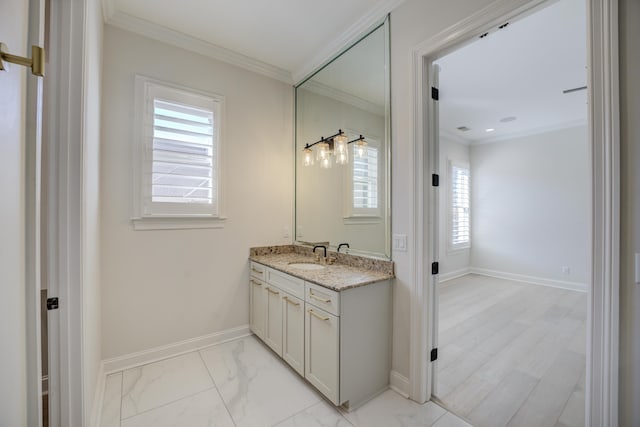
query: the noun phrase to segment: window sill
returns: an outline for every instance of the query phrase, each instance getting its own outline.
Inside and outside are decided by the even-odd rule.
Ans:
[[[359,224],[357,225],[376,224],[380,224],[382,221],[381,217],[377,216],[355,215],[357,216],[349,216],[343,217],[343,223],[346,225],[352,225]]]
[[[188,229],[213,229],[224,228],[227,217],[145,217],[143,218],[132,218],[133,229],[142,231],[145,230],[165,230]]]

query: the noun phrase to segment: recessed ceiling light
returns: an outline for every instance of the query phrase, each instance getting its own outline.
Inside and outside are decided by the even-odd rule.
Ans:
[[[496,130],[493,128],[488,128],[484,130],[487,132],[493,132]]]
[[[499,120],[500,122],[505,123],[514,121],[518,118],[515,116],[507,116],[509,117],[505,117]]]

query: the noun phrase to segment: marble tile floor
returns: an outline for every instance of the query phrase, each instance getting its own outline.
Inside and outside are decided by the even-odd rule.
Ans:
[[[469,424],[432,402],[420,405],[403,397],[390,389],[356,410],[348,413],[334,407],[254,336],[250,336],[112,374],[107,377],[103,403],[101,427],[203,427],[207,426],[234,427],[319,427],[323,426],[346,427],[415,427],[422,426],[445,427],[469,427]]]

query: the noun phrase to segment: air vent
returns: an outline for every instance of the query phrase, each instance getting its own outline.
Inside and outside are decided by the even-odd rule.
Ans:
[[[464,132],[466,132],[470,130],[471,129],[465,126],[460,126],[456,128],[459,129],[457,130]]]
[[[516,120],[518,118],[515,116],[507,116],[509,117],[505,117],[499,120],[500,122],[505,123],[511,122]]]

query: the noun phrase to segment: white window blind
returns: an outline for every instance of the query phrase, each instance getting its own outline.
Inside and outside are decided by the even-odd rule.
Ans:
[[[359,158],[354,147],[353,157],[353,205],[354,213],[364,214],[371,213],[378,210],[378,149],[374,147],[366,146],[367,156],[364,158]]]
[[[468,166],[459,165],[451,162],[450,167],[451,186],[450,241],[452,247],[461,247],[470,245],[470,170]]]
[[[189,203],[208,204],[216,211],[216,176],[213,169],[216,162],[216,144],[214,144],[214,115],[213,111],[158,99],[153,100],[153,132],[151,198],[153,203]]]
[[[136,76],[136,122],[140,124],[136,132],[136,142],[134,154],[134,210],[133,221],[135,229],[190,228],[219,228],[224,221],[221,191],[221,132],[224,97],[159,81],[142,76]]]

